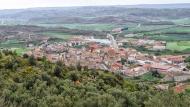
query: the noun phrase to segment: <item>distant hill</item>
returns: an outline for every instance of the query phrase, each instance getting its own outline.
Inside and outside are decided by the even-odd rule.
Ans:
[[[62,7],[40,8],[19,9],[13,10],[0,10],[0,21],[5,23],[10,22],[14,23],[35,24],[56,24],[87,23],[111,23],[120,24],[129,22],[136,23],[142,23],[140,22],[146,23],[152,20],[157,21],[168,19],[172,19],[189,18],[190,16],[190,4],[145,4],[144,5],[140,5],[112,6],[101,6],[95,7],[97,6],[76,7]]]
[[[147,4],[133,5],[129,5],[126,7],[131,8],[154,8],[161,9],[165,8],[170,9],[183,8],[190,8],[190,3],[181,3],[179,4]]]

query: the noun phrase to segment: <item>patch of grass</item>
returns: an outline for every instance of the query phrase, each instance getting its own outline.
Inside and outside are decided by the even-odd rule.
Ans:
[[[130,27],[128,31],[129,32],[147,32],[151,31],[149,32],[161,29],[168,29],[166,28],[174,26],[172,25],[141,25],[139,28],[138,25],[135,26],[131,27]]]
[[[15,52],[19,55],[21,55],[29,50],[26,46],[25,42],[19,40],[13,39],[9,40],[1,42],[0,43],[0,47],[3,48],[12,49],[10,50],[17,51]]]
[[[64,27],[72,29],[86,30],[101,31],[105,31],[112,30],[114,28],[119,27],[119,25],[109,24],[39,24],[39,26],[50,27]]]
[[[11,50],[16,51],[16,52],[18,55],[22,55],[28,51],[30,50],[27,48],[11,48]]]
[[[146,35],[144,36],[148,36],[151,39],[158,40],[173,41],[190,41],[190,27],[185,27],[173,25],[167,26],[160,25],[158,26],[150,26],[146,25],[148,26],[142,26],[139,28],[129,28],[129,32],[132,32],[140,34],[140,33]]]
[[[0,43],[0,47],[7,48],[16,48],[25,47],[25,43],[22,41],[18,41],[20,40],[12,39],[14,40],[9,40],[1,42]]]
[[[168,27],[170,26],[163,28],[164,27],[160,28],[156,29],[158,30],[152,30],[151,32],[151,30],[148,32],[146,33],[151,34],[189,34],[190,32],[190,27],[186,27],[173,25],[173,26]],[[151,27],[152,26],[148,26],[151,28],[146,28],[148,29],[152,28]]]
[[[190,41],[190,34],[147,34],[145,35],[151,39],[156,40],[173,41]]]
[[[152,72],[149,72],[139,77],[141,80],[146,81],[159,81],[161,78],[154,77],[152,74]],[[165,76],[161,74],[161,77]]]
[[[66,40],[72,37],[72,35],[66,33],[56,32],[44,32],[46,33],[42,33],[45,35],[56,38],[65,39]]]
[[[190,24],[190,18],[183,18],[185,19],[180,19],[172,20],[174,23],[179,24]]]
[[[190,41],[181,41],[177,42],[178,45],[181,46],[190,46]]]
[[[180,51],[189,50],[190,48],[190,41],[187,42],[187,41],[183,43],[182,41],[178,42],[168,42],[166,48],[170,50],[175,50]]]
[[[75,29],[86,30],[101,31],[106,31],[111,30],[117,27],[116,25],[110,24],[64,24],[63,26],[71,29]]]

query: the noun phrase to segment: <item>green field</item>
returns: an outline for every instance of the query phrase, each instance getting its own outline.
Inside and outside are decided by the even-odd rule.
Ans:
[[[171,41],[189,41],[190,39],[190,34],[154,34],[150,35],[146,35],[151,39],[158,40]]]
[[[101,31],[106,31],[111,30],[117,27],[119,27],[119,26],[112,24],[39,24],[39,26],[52,27],[64,27],[72,29],[86,30]]]
[[[173,28],[164,29],[156,32],[159,33],[174,33],[179,34],[177,33],[181,34],[186,33],[190,33],[190,27],[184,27],[181,26]]]
[[[107,24],[66,24],[63,26],[71,29],[89,30],[100,31],[105,31],[114,29],[116,26],[117,25]]]
[[[3,48],[12,49],[10,50],[17,51],[15,52],[19,55],[21,55],[29,50],[30,49],[26,48],[25,43],[22,41],[18,41],[20,40],[12,39],[14,40],[9,40],[2,42],[0,42],[0,47]]]
[[[185,27],[174,25],[153,25],[155,26],[151,25],[142,25],[139,27],[129,27],[129,30],[125,32],[128,33],[132,33],[146,36],[151,39],[157,40],[172,41],[190,41],[190,27]]]
[[[160,27],[156,29],[157,26],[147,26],[147,29],[146,27],[147,30],[145,30],[149,32],[145,32],[143,33],[150,34],[190,34],[190,27],[186,27],[173,25],[172,26],[168,27],[170,26],[163,28],[165,27],[161,27],[160,25]]]
[[[22,55],[31,49],[25,48],[11,48],[11,50],[16,51],[16,52],[18,55]]]
[[[170,50],[183,51],[185,51],[190,50],[190,41],[182,41],[178,42],[168,42],[166,48]]]
[[[178,42],[178,45],[181,46],[190,46],[190,41],[182,41]]]
[[[73,35],[65,33],[57,32],[47,32],[43,33],[43,34],[50,37],[64,39],[65,40],[71,38]]]
[[[129,28],[128,32],[134,32],[132,33],[137,32],[149,32],[162,29],[166,29],[173,26],[174,25],[141,25],[139,28],[138,25],[133,26],[135,25],[131,26],[129,26]]]
[[[153,76],[151,72],[147,72],[149,73],[146,73],[138,78],[143,81],[158,81],[162,78],[165,76],[163,74],[159,74],[161,75],[161,78],[155,77]]]
[[[185,19],[180,19],[172,20],[174,23],[179,24],[190,24],[190,18],[183,18]]]
[[[9,48],[20,48],[25,46],[25,43],[22,41],[18,41],[20,40],[12,39],[14,40],[9,40],[1,42],[0,43],[0,47]]]

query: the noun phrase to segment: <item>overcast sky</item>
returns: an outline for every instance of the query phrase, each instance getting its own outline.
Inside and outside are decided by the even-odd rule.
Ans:
[[[56,7],[73,6],[83,6],[100,5],[126,5],[143,4],[160,4],[177,3],[190,3],[190,0],[0,0],[0,9],[8,9],[23,8],[40,7]]]

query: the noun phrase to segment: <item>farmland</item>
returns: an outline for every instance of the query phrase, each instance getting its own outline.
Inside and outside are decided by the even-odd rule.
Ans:
[[[160,78],[153,76],[153,73],[151,72],[149,72],[145,74],[141,76],[140,75],[140,79],[143,81],[159,81],[163,76],[162,74]]]
[[[152,35],[148,35],[148,37],[151,39],[158,40],[171,41],[189,41],[190,39],[190,35],[180,34],[182,35],[178,34],[156,34]]]
[[[44,35],[49,37],[63,39],[68,39],[72,37],[72,35],[70,34],[65,33],[61,32],[46,32],[42,34],[44,34]]]
[[[106,31],[111,30],[116,27],[120,25],[108,24],[79,24],[75,23],[77,24],[39,24],[39,26],[52,27],[64,27],[72,29],[86,30],[101,31]]]
[[[22,55],[26,52],[30,50],[31,49],[26,48],[22,47],[24,48],[11,48],[11,50],[15,51],[18,55]]]
[[[15,39],[13,40],[9,40],[2,42],[0,42],[0,47],[13,48],[11,47],[16,48],[20,48],[24,47],[25,44],[26,43]]]
[[[24,42],[17,40],[6,40],[8,41],[1,42],[0,45],[1,48],[5,48],[10,49],[14,51],[19,55],[21,55],[29,50],[26,46],[25,42]]]
[[[190,51],[190,41],[180,41],[178,42],[168,42],[166,48],[170,50],[184,51]]]
[[[174,23],[179,24],[190,24],[190,18],[181,18],[183,19],[172,20]]]
[[[190,27],[174,26],[173,27],[171,26],[167,28],[161,27],[157,29],[155,27],[157,26],[153,27],[150,26],[143,29],[148,29],[146,30],[141,31],[137,30],[134,32],[139,32],[139,34],[143,34],[151,39],[158,40],[173,41],[189,41],[190,39]],[[151,29],[153,30],[150,30]]]
[[[142,33],[146,32],[150,33],[152,31],[157,31],[161,29],[162,31],[162,29],[166,29],[173,26],[174,25],[141,25],[135,24],[137,25],[130,25],[129,28],[128,32],[138,33]]]

